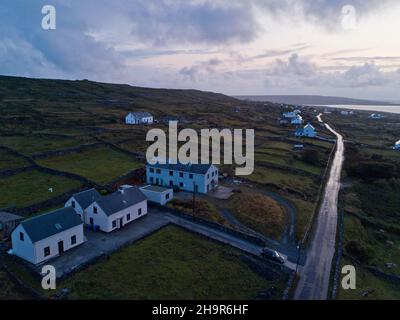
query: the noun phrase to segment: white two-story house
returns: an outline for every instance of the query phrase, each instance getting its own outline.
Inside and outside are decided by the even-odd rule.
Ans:
[[[178,188],[181,190],[192,192],[207,193],[215,189],[218,185],[218,169],[215,165],[209,164],[163,164],[157,163],[153,165],[147,163],[146,168],[146,179],[147,183],[166,187],[173,187]]]
[[[17,256],[35,265],[43,262],[59,255],[66,251],[78,246],[85,241],[82,221],[71,206],[53,211],[49,213],[38,216],[22,221],[12,234],[12,252]]]
[[[104,232],[111,232],[115,230],[123,228],[127,224],[147,214],[147,197],[135,186],[125,189],[121,189],[109,195],[101,197],[88,206],[85,210],[85,223],[95,229],[99,229]]]

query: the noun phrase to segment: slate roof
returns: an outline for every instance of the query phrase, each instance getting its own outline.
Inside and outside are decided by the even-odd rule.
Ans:
[[[132,112],[128,113],[128,115],[132,114],[134,116],[138,118],[151,117],[152,117],[152,114],[148,113],[150,112],[143,111],[139,111],[137,112]]]
[[[147,166],[156,168],[165,169],[171,170],[198,174],[203,174],[207,173],[207,172],[211,166],[211,164],[179,164],[181,163],[175,164],[160,164],[158,161],[156,164],[152,165],[148,163],[147,162]]]
[[[147,197],[140,191],[138,187],[134,186],[133,187],[126,189],[122,192],[121,191],[117,191],[109,195],[101,197],[100,199],[96,201],[99,206],[105,213],[105,214],[109,216],[122,210],[132,206],[143,201],[147,200]]]
[[[70,229],[83,224],[81,218],[77,215],[75,209],[70,207],[60,209],[35,217],[22,221],[21,224],[24,229],[33,243],[34,243]]]
[[[6,223],[7,222],[12,221],[16,221],[24,219],[22,216],[19,216],[11,213],[5,212],[0,212],[0,222]]]
[[[314,130],[316,129],[309,123],[303,128],[306,129],[308,127],[312,128]]]
[[[101,196],[97,191],[97,190],[93,188],[88,190],[87,190],[77,193],[73,195],[74,198],[79,204],[83,210],[90,206],[90,205],[101,197]]]

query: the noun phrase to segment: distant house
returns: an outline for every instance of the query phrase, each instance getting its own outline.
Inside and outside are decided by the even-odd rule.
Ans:
[[[10,236],[12,232],[17,226],[24,218],[20,216],[11,213],[5,212],[0,212],[0,240],[6,238]]]
[[[93,189],[86,190],[75,194],[65,203],[65,207],[70,207],[74,208],[77,214],[79,215],[83,222],[85,222],[84,212],[90,205],[101,197],[101,196],[97,191],[96,189],[92,188]]]
[[[157,203],[163,205],[172,200],[173,200],[173,189],[152,185],[146,185],[148,186],[141,187],[140,190],[144,193],[148,200],[148,201]]]
[[[317,135],[315,128],[309,123],[303,128],[300,128],[296,129],[295,134],[296,137],[306,137],[315,138]]]
[[[348,111],[343,110],[339,113],[343,116],[349,116],[350,112]]]
[[[400,151],[400,140],[396,142],[393,149],[396,150]]]
[[[217,167],[211,164],[161,164],[158,162],[152,166],[149,162],[146,166],[146,179],[147,183],[171,188],[171,187],[175,187],[181,190],[192,192],[207,193],[215,189],[218,185],[218,171]]]
[[[92,203],[85,211],[85,223],[95,229],[99,229],[107,233],[121,228],[135,220],[147,214],[147,197],[140,191],[138,187],[130,186],[127,188],[121,188],[117,191],[109,195],[101,197]]]
[[[68,207],[22,221],[16,229],[12,233],[12,250],[15,255],[35,265],[57,256],[83,243],[84,242],[83,223],[72,207]]]
[[[376,114],[374,113],[370,115],[369,118],[371,119],[378,120],[383,118],[384,117],[380,114]]]
[[[131,112],[127,114],[125,118],[125,123],[130,125],[137,124],[152,124],[154,120],[152,115],[148,112]]]
[[[291,120],[291,124],[294,125],[302,125],[304,123],[303,119],[301,115],[297,115],[296,117]]]
[[[290,112],[284,112],[282,115],[283,118],[289,119],[296,118],[298,114],[299,113],[297,113],[293,111],[288,111]]]

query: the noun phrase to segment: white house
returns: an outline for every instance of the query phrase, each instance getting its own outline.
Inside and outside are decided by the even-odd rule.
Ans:
[[[128,124],[152,124],[154,120],[152,115],[148,112],[131,112],[127,114],[125,118],[125,123]]]
[[[12,252],[17,256],[36,265],[59,255],[85,242],[83,230],[83,223],[72,207],[68,207],[22,221],[12,234]]]
[[[303,119],[301,115],[297,115],[296,117],[291,120],[291,124],[294,125],[302,125],[304,123]]]
[[[348,111],[343,110],[339,113],[343,116],[349,116],[350,114],[350,112]]]
[[[400,140],[396,142],[393,149],[395,150],[399,150],[400,152]]]
[[[65,203],[65,207],[70,207],[74,208],[77,214],[79,215],[83,222],[87,221],[86,220],[84,216],[85,212],[85,208],[86,210],[90,205],[101,197],[101,196],[97,191],[96,189],[92,188],[93,189],[86,190],[75,194]]]
[[[369,118],[371,119],[378,120],[383,118],[384,117],[380,114],[376,114],[374,113],[372,114],[371,114]]]
[[[109,195],[101,197],[91,204],[85,211],[85,223],[95,229],[99,229],[105,232],[110,232],[121,228],[135,220],[147,214],[147,197],[140,191],[138,187],[133,186],[128,188],[122,188],[115,192]]]
[[[218,171],[217,167],[211,164],[161,164],[158,162],[152,166],[149,162],[146,166],[146,179],[147,183],[171,188],[172,187],[178,188],[181,190],[193,192],[193,191],[201,193],[207,193],[218,187]]]
[[[298,113],[293,111],[288,111],[290,112],[284,112],[282,115],[283,118],[291,119],[297,117]]]
[[[303,128],[298,128],[295,132],[295,136],[298,137],[306,137],[315,138],[317,135],[315,128],[309,123]]]
[[[148,186],[141,187],[140,190],[142,191],[149,201],[157,203],[163,205],[172,200],[173,198],[173,189],[152,185],[146,185]]]

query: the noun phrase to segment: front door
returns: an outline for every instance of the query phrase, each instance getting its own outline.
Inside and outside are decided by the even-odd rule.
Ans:
[[[119,228],[123,228],[123,218],[120,218],[119,221],[120,221],[120,225]]]
[[[59,254],[62,254],[64,251],[64,245],[63,241],[59,241],[58,244],[58,248]]]

